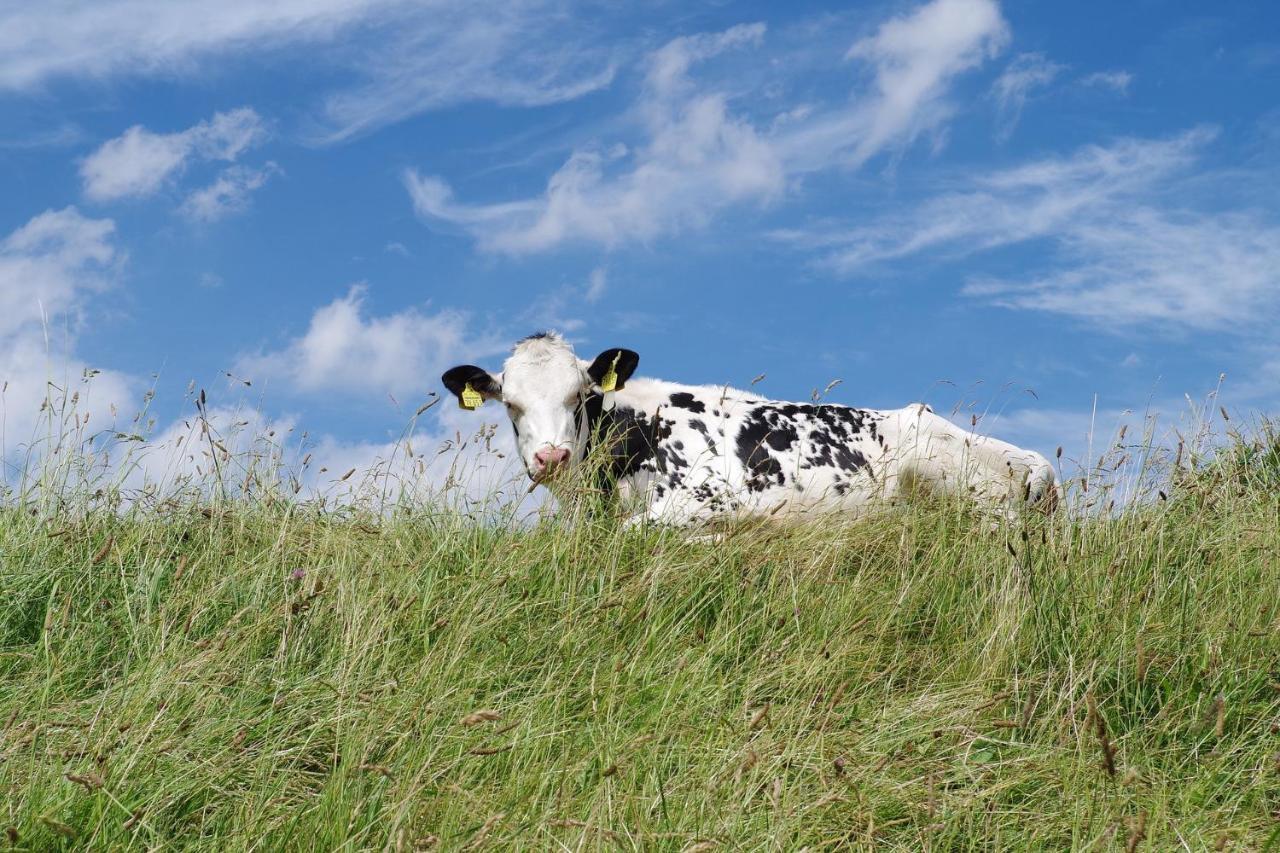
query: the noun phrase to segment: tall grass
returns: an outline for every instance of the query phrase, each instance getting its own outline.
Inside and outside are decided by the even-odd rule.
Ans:
[[[292,487],[306,453],[261,436],[234,445],[198,420],[191,425],[209,463],[179,488],[136,487],[118,471],[128,434],[101,445],[50,433],[40,475],[18,476],[0,518],[0,821],[13,848],[403,849],[558,848],[1251,849],[1280,846],[1280,505],[1276,435],[1264,424],[1246,434],[1134,452],[1121,436],[1112,455],[1071,481],[1069,511],[993,525],[963,504],[925,500],[857,522],[733,528],[718,542],[692,541],[677,531],[622,529],[610,512],[571,507],[529,523],[496,511],[479,522],[458,503],[382,483],[382,503],[329,502]],[[110,467],[86,455],[120,451]]]

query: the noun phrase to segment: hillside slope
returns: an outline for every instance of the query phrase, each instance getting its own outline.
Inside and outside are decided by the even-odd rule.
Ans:
[[[675,533],[620,531],[606,519],[507,531],[427,512],[379,522],[236,501],[218,509],[38,517],[14,509],[0,514],[0,779],[9,841],[19,848],[191,845],[213,849],[455,848],[469,844],[654,848],[879,846],[904,849],[1255,848],[1277,840],[1280,793],[1280,499],[1273,488],[1222,478],[1117,516],[1090,520],[1031,517],[997,530],[958,506],[922,505],[857,524],[735,531],[720,544],[690,542]]]

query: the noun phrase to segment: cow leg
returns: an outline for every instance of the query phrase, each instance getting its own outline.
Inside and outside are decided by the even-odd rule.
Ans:
[[[649,525],[658,525],[676,527],[686,527],[710,521],[716,514],[704,505],[679,492],[671,492],[662,498],[650,500],[644,509],[626,518],[623,523],[626,527]]]

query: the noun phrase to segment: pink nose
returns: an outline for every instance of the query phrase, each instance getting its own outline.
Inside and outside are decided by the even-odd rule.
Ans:
[[[555,448],[548,446],[537,451],[534,455],[534,459],[540,469],[545,469],[551,466],[559,466],[564,464],[569,458],[569,450],[564,448]]]

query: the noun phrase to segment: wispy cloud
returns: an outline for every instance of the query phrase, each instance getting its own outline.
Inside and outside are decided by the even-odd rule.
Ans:
[[[777,236],[820,253],[827,267],[849,275],[891,261],[934,252],[954,259],[1005,246],[1043,239],[1052,250],[1044,253],[1046,270],[1014,278],[971,276],[963,292],[1004,306],[1066,314],[1116,329],[1147,322],[1192,329],[1245,329],[1273,319],[1280,302],[1280,226],[1274,213],[1255,210],[1220,211],[1198,193],[1177,194],[1216,132],[1201,128],[1164,140],[1125,139],[1108,146],[1086,146],[1068,157],[1047,159],[972,177],[964,190],[930,198],[908,213],[856,228],[780,232]],[[1202,172],[1195,176],[1200,188],[1211,176]]]
[[[1198,150],[1216,135],[1213,130],[1201,128],[1167,140],[1121,140],[1109,146],[1087,145],[1067,158],[1049,158],[1006,169],[973,175],[959,182],[962,189],[933,196],[909,212],[885,215],[872,225],[775,231],[775,236],[820,253],[824,265],[850,275],[871,265],[937,249],[957,256],[1051,235],[1067,227],[1084,211],[1110,205],[1119,198],[1150,190],[1157,180],[1186,168],[1194,161]]]
[[[267,136],[265,124],[253,109],[244,107],[220,113],[185,130],[171,133],[157,133],[138,125],[131,127],[120,136],[107,141],[81,162],[80,173],[86,198],[100,202],[150,195],[158,191],[192,161],[235,161],[244,151],[263,142]]]
[[[81,143],[86,137],[86,131],[78,125],[67,121],[61,121],[37,130],[9,130],[0,139],[0,150],[32,150],[46,148],[64,148]]]
[[[1086,75],[1079,80],[1082,86],[1110,89],[1121,95],[1127,95],[1134,76],[1129,72],[1121,70],[1115,71],[1095,72]]]
[[[877,94],[863,110],[856,110],[851,118],[866,125],[858,132],[852,160],[859,164],[899,139],[913,140],[918,134],[943,122],[952,111],[943,99],[953,78],[1001,52],[1009,40],[1009,30],[996,3],[991,0],[934,0],[907,16],[890,20],[874,35],[851,46],[847,57],[866,61],[874,67]]]
[[[181,207],[182,213],[192,219],[203,222],[212,222],[241,211],[248,207],[251,194],[264,185],[269,178],[282,170],[273,162],[269,162],[258,169],[237,165],[226,168],[212,184],[191,193]]]
[[[676,227],[699,225],[718,208],[737,201],[767,198],[783,191],[783,171],[776,153],[747,121],[731,116],[723,93],[698,93],[686,75],[690,66],[730,49],[760,43],[763,25],[741,25],[718,34],[684,37],[671,42],[651,56],[641,99],[635,108],[646,131],[647,142],[634,153],[621,144],[607,150],[578,150],[550,179],[542,197],[492,205],[467,205],[453,201],[451,189],[441,179],[409,170],[404,179],[418,215],[459,224],[473,233],[485,249],[514,253],[541,251],[574,239],[608,245],[647,240]]]
[[[691,75],[692,68],[727,51],[760,47],[766,30],[762,24],[739,25],[723,32],[676,38],[647,57],[644,85],[630,112],[642,135],[639,142],[580,148],[549,179],[542,195],[489,205],[457,202],[449,185],[439,177],[408,170],[404,179],[416,212],[426,220],[453,224],[469,232],[484,250],[517,254],[544,251],[569,242],[590,242],[610,247],[701,226],[728,206],[769,203],[783,195],[789,181],[806,173],[835,166],[855,167],[889,147],[910,144],[920,133],[936,128],[952,113],[945,97],[953,78],[1000,51],[1008,37],[1007,26],[993,0],[934,0],[909,15],[887,21],[874,34],[856,42],[845,55],[870,69],[874,78],[870,91],[849,104],[788,112],[763,126],[731,110],[728,94],[698,86]]]
[[[606,267],[597,267],[589,274],[587,285],[583,294],[585,301],[591,304],[599,302],[605,294],[608,286],[607,271]]]
[[[98,0],[92,3],[12,3],[0,11],[0,90],[28,92],[60,79],[103,81],[115,77],[194,76],[208,65],[250,55],[268,62],[297,58],[297,48],[326,44],[325,61],[340,79],[320,103],[314,138],[332,143],[427,110],[475,100],[526,106],[569,100],[608,85],[614,75],[616,47],[605,48],[589,17],[562,0],[433,0],[282,0],[268,4],[253,0]]]
[[[194,72],[201,60],[235,51],[274,49],[285,43],[330,40],[342,29],[374,15],[410,4],[405,0],[286,0],[274,3],[240,0],[210,3],[199,0],[100,0],[92,3],[42,3],[8,4],[0,15],[0,89],[26,90],[57,78],[102,78],[118,75],[169,75]]]
[[[281,348],[242,356],[236,365],[236,373],[255,380],[274,380],[287,384],[282,390],[298,393],[338,392],[361,395],[389,393],[425,393],[454,360],[488,355],[501,351],[503,345],[494,340],[471,334],[466,316],[452,310],[429,314],[414,308],[383,316],[367,316],[364,306],[367,287],[362,284],[353,286],[346,295],[314,311],[306,331]]]
[[[962,291],[1010,308],[1032,309],[1074,316],[1105,326],[1124,328],[1151,321],[1182,328],[1256,332],[1260,325],[1270,334],[1280,305],[1280,224],[1256,213],[1210,213],[1137,207],[1131,210],[1115,210],[1072,223],[1060,238],[1063,267],[1020,279],[974,278]]]
[[[355,55],[351,61],[363,81],[325,97],[322,124],[315,136],[319,142],[336,143],[425,111],[471,101],[490,101],[501,105],[531,107],[573,100],[610,85],[615,75],[618,51],[626,48],[615,40],[608,45],[586,17],[558,0],[519,0],[512,2],[473,0],[466,2],[442,2],[401,17],[398,25],[383,32],[377,49]]]
[[[1027,100],[1036,90],[1045,88],[1064,70],[1065,66],[1055,63],[1038,53],[1024,53],[1014,58],[992,85],[992,95],[996,101],[999,114],[997,132],[998,139],[1007,140],[1016,128]]]

